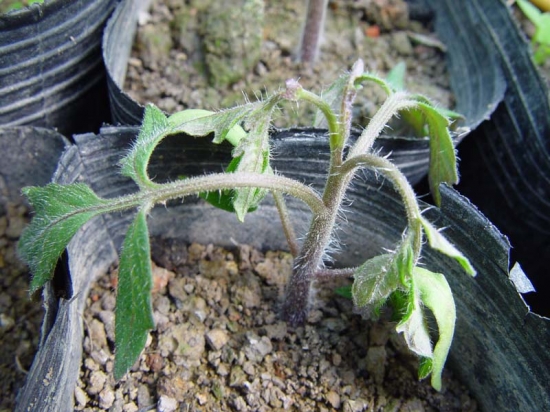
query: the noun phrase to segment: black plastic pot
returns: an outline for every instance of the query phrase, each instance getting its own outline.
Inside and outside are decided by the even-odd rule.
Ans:
[[[43,185],[49,182],[57,166],[58,161],[62,153],[69,144],[68,140],[60,134],[50,129],[26,126],[8,128],[0,127],[0,151],[3,155],[0,165],[0,177],[5,191],[0,191],[0,201],[4,198],[15,200],[25,200],[20,192],[22,187],[32,185]]]
[[[456,24],[450,26],[448,21],[437,21],[438,34],[446,42],[450,39],[461,39],[467,35],[477,34],[480,47],[493,51],[491,60],[485,54],[473,51],[466,60],[453,61],[454,54],[449,54],[450,70],[458,74],[451,79],[465,79],[470,75],[464,63],[477,61],[479,65],[492,64],[502,69],[506,88],[504,99],[490,118],[460,146],[459,155],[461,159],[460,167],[462,178],[458,188],[488,216],[510,240],[512,245],[512,260],[519,262],[532,281],[538,293],[527,295],[527,300],[535,312],[550,316],[550,305],[547,297],[550,293],[550,280],[545,259],[540,258],[550,254],[550,139],[550,114],[549,91],[532,60],[529,44],[516,23],[506,2],[498,0],[472,0],[461,2],[445,0],[431,3],[438,15],[443,9],[447,14],[456,16]],[[470,27],[464,27],[462,19],[471,19]],[[461,87],[455,85],[453,89],[459,91]]]
[[[549,322],[529,312],[511,282],[508,271],[509,246],[506,240],[486,218],[466,199],[450,188],[442,187],[443,209],[430,209],[426,214],[438,227],[446,227],[446,235],[470,260],[479,272],[477,279],[468,278],[454,261],[428,249],[423,259],[426,265],[446,275],[457,301],[458,320],[450,361],[453,370],[471,390],[484,411],[522,410],[546,410],[550,404],[550,396],[546,386],[550,378],[550,352],[546,349],[550,338]],[[33,405],[43,411],[72,411],[72,397],[82,355],[82,312],[91,283],[115,262],[131,214],[95,218],[72,240],[68,248],[71,294],[56,300],[54,288],[49,284],[44,293],[51,323],[45,323],[43,343],[31,370],[17,410],[22,411]],[[268,197],[258,211],[248,215],[245,224],[240,224],[233,215],[207,205],[196,197],[153,210],[150,221],[150,235],[229,246],[232,241],[267,249],[287,248],[273,202]],[[350,205],[340,229],[339,238],[345,247],[334,259],[341,264],[352,265],[393,245],[401,236],[405,223],[404,211],[397,195],[389,183],[366,171],[352,187],[348,197]],[[86,181],[102,197],[112,197],[137,190],[134,184],[118,174],[114,164],[136,135],[137,128],[103,128],[101,135],[88,134],[75,137],[75,144],[64,153],[55,176],[57,182],[68,183],[78,180]],[[159,181],[180,175],[193,175],[216,171],[229,159],[231,147],[211,144],[207,140],[178,136],[164,141],[155,153],[149,173]],[[328,155],[326,142],[314,134],[287,132],[273,137],[275,157],[272,165],[278,172],[318,187],[322,184]],[[308,224],[310,214],[302,203],[290,201],[289,207],[292,220],[301,228]]]
[[[0,16],[0,113],[0,124],[7,126],[32,125],[56,128],[66,135],[98,129],[102,123],[110,120],[105,78],[105,70],[101,53],[101,38],[106,21],[119,0],[52,0]]]

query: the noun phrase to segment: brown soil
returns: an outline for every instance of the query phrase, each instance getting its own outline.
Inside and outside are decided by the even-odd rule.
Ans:
[[[0,328],[0,395],[0,412],[13,410],[17,393],[22,387],[38,346],[40,334],[40,327],[43,316],[42,304],[39,300],[30,300],[28,293],[30,276],[25,265],[18,260],[16,254],[16,245],[22,230],[29,220],[28,208],[24,205],[7,200],[2,194],[2,182],[0,182]]]
[[[189,33],[194,24],[199,31],[203,14],[195,1],[154,0],[150,12],[143,15],[130,61],[124,88],[134,99],[143,104],[152,102],[168,113],[190,108],[219,109],[243,103],[246,98],[253,100],[282,87],[288,78],[298,78],[306,89],[320,93],[359,58],[364,60],[367,71],[383,75],[402,61],[407,65],[406,89],[424,94],[446,107],[453,106],[442,48],[427,28],[418,22],[409,19],[407,5],[403,0],[380,0],[365,2],[346,0],[330,0],[324,38],[316,65],[311,69],[301,66],[295,59],[306,2],[289,0],[265,1],[263,38],[259,60],[243,78],[226,86],[213,87],[204,53],[197,50],[202,40]],[[364,126],[384,96],[376,87],[367,87],[360,93],[356,102],[358,123]],[[310,125],[309,112],[301,107],[285,111],[286,119],[275,123],[279,126]],[[430,43],[427,38],[435,41]]]
[[[238,246],[231,252],[209,245],[184,245],[158,239],[153,242],[155,290],[153,294],[153,307],[157,328],[150,333],[146,349],[131,371],[117,384],[113,379],[113,341],[116,271],[103,277],[92,290],[84,316],[85,328],[84,357],[76,394],[76,409],[84,411],[108,410],[113,411],[268,411],[275,410],[318,411],[475,411],[478,407],[463,386],[454,379],[448,369],[444,373],[444,389],[440,394],[431,388],[428,381],[418,382],[416,378],[417,360],[407,349],[403,339],[396,334],[392,323],[367,321],[352,312],[351,302],[333,292],[335,285],[318,284],[307,325],[292,330],[279,319],[277,312],[286,280],[291,271],[292,259],[288,253],[280,252],[261,253],[246,246]]]

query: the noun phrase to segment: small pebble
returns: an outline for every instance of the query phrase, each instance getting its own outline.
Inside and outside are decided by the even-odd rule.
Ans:
[[[157,406],[159,412],[175,412],[178,406],[178,402],[173,398],[163,395],[159,397],[159,400]]]
[[[100,408],[105,409],[106,409],[110,408],[113,404],[115,399],[115,395],[113,391],[110,387],[107,387],[101,391],[99,395],[99,404]]]
[[[206,333],[206,339],[207,343],[211,346],[211,348],[217,351],[221,350],[225,344],[229,341],[229,335],[224,330],[217,328],[218,329],[213,329]]]
[[[326,399],[329,404],[335,409],[339,409],[341,404],[340,395],[336,392],[332,390],[326,394]]]

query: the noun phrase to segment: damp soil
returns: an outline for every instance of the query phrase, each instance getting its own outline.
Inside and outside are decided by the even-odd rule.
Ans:
[[[407,349],[404,341],[391,322],[366,320],[353,312],[351,302],[335,292],[336,284],[317,284],[308,321],[303,327],[291,328],[279,318],[278,311],[285,284],[292,268],[292,257],[286,252],[262,252],[243,245],[227,250],[212,245],[182,244],[172,240],[152,239],[154,277],[153,306],[156,329],[151,331],[144,352],[129,373],[117,383],[113,378],[114,315],[116,278],[116,268],[102,277],[92,289],[84,313],[85,336],[83,360],[75,395],[76,410],[83,411],[271,411],[477,411],[477,403],[447,369],[443,375],[443,390],[439,393],[432,389],[428,381],[417,381],[418,360]]]
[[[282,87],[287,79],[298,79],[305,89],[321,93],[359,58],[364,59],[366,70],[384,76],[401,61],[406,64],[406,88],[411,91],[424,94],[444,107],[452,108],[454,104],[445,64],[445,47],[430,30],[430,16],[417,10],[412,14],[423,21],[412,19],[407,3],[402,0],[383,0],[369,1],[335,0],[329,1],[325,31],[316,64],[310,68],[296,62],[296,57],[306,2],[289,0],[232,0],[236,3],[254,3],[249,7],[241,7],[225,24],[222,38],[209,39],[209,33],[216,33],[220,30],[210,24],[208,14],[219,2],[206,9],[202,8],[203,1],[153,0],[150,10],[142,14],[128,67],[124,89],[131,97],[142,104],[152,102],[168,113],[190,108],[215,109],[224,108],[259,98]],[[356,103],[356,119],[359,125],[365,125],[384,98],[383,92],[375,87],[366,87],[358,96]],[[276,121],[275,126],[310,125],[312,113],[303,107],[294,106],[285,112],[285,119]],[[241,61],[249,65],[238,80],[227,81],[226,75],[214,76],[225,67],[234,72],[242,70]],[[256,43],[259,48],[256,60],[249,58]],[[221,54],[229,60],[224,64],[216,60]],[[260,25],[254,28],[254,20],[260,20]],[[259,11],[256,3],[263,3],[263,8]],[[237,41],[231,42],[233,30]],[[221,51],[212,48],[219,43]],[[245,13],[249,8],[251,15]]]

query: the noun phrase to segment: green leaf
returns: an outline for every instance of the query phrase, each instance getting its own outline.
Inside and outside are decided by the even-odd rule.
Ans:
[[[424,117],[421,112],[413,109],[414,110],[408,110],[404,111],[400,114],[402,119],[412,130],[415,136],[421,138],[426,135],[426,126],[425,122]]]
[[[251,127],[246,138],[243,138],[235,149],[233,155],[240,159],[236,168],[236,172],[250,172],[264,174],[273,173],[269,163],[270,154],[269,147],[269,130],[271,117],[262,111],[259,111],[257,115],[248,120]],[[266,194],[265,190],[254,188],[240,188],[234,190],[233,205],[238,219],[242,222],[247,212],[251,209],[257,208],[259,204]]]
[[[413,246],[413,234],[410,232],[408,232],[403,241],[399,246],[396,253],[394,260],[401,284],[404,286],[408,285],[409,280],[413,270],[415,263],[415,256]]]
[[[218,208],[232,213],[236,213],[234,205],[234,200],[236,196],[236,190],[222,190],[214,192],[199,193],[199,197],[200,197],[210,204]],[[247,213],[255,211],[265,196],[266,191],[261,189],[254,189],[256,192],[255,197],[255,201],[251,203],[247,211]],[[231,173],[236,171],[241,160],[241,156],[232,159],[232,160],[226,169],[226,173]]]
[[[540,23],[540,19],[542,15],[542,13],[537,7],[526,0],[516,0],[517,4],[522,11],[526,16],[534,25],[538,27]]]
[[[255,109],[262,105],[262,102],[254,102],[217,112],[209,112],[201,110],[186,110],[172,115],[167,119],[174,133],[185,133],[194,136],[205,136],[211,133],[214,133],[213,143],[220,143],[227,139],[234,147],[246,136],[246,132],[239,126],[240,122]]]
[[[427,377],[432,373],[433,369],[433,359],[428,357],[421,357],[420,359],[419,368],[418,372],[419,380],[425,379]]]
[[[386,76],[386,81],[390,84],[393,89],[397,91],[401,90],[405,90],[406,63],[402,61],[397,64],[390,70]]]
[[[419,291],[416,286],[414,277],[411,281],[411,286],[408,297],[408,306],[406,314],[396,328],[397,333],[403,333],[406,342],[410,350],[423,357],[427,357],[431,358],[433,355],[433,351],[428,329],[420,301]]]
[[[352,290],[352,286],[351,285],[347,285],[345,286],[339,287],[334,290],[335,293],[347,299],[353,300]]]
[[[455,259],[469,275],[476,276],[476,271],[466,257],[452,244],[425,218],[421,217],[421,223],[428,239],[430,246],[441,253]]]
[[[392,308],[393,308],[393,312],[391,317],[391,321],[399,323],[407,316],[411,314],[407,311],[409,310],[409,298],[406,292],[402,290],[395,290],[390,296],[388,300]]]
[[[402,287],[410,288],[410,283],[415,261],[415,256],[413,248],[413,235],[408,231],[402,241],[398,246],[395,253],[383,254],[370,259],[361,265],[354,273],[354,281],[352,287],[352,292],[354,303],[357,307],[372,305],[377,306],[379,310],[385,303],[388,298],[395,293]]]
[[[150,257],[150,248],[146,217],[146,209],[140,209],[134,221],[130,226],[123,243],[120,259],[117,292],[117,301],[115,311],[115,356],[114,375],[116,380],[120,379],[134,364],[145,346],[149,330],[154,328],[151,300],[152,278],[152,271]]]
[[[441,206],[441,196],[439,190],[439,184],[444,183],[451,185],[458,183],[458,174],[455,149],[448,128],[449,123],[447,118],[431,105],[425,102],[423,98],[416,96],[418,102],[416,107],[411,111],[420,110],[424,116],[428,127],[430,150],[429,183],[432,195],[437,206]]]
[[[438,328],[439,338],[433,350],[431,383],[434,388],[439,391],[441,390],[441,377],[444,365],[453,339],[456,317],[456,310],[452,292],[444,276],[416,266],[414,273],[414,277],[417,288],[419,290],[422,303],[431,310],[435,317]],[[421,369],[420,374],[425,374],[426,371]]]
[[[540,18],[536,31],[532,39],[536,42],[546,46],[550,45],[550,13],[544,13]]]
[[[344,91],[348,85],[350,77],[349,73],[341,76],[329,86],[326,90],[322,92],[321,96],[322,100],[326,102],[330,107],[334,113],[339,113],[340,109],[341,101]],[[313,127],[326,127],[327,123],[326,119],[321,110],[317,110],[314,118]]]
[[[354,281],[352,287],[352,292],[354,305],[358,307],[363,307],[369,305],[375,305],[380,302],[384,302],[392,292],[399,288],[399,274],[396,267],[394,254],[383,254],[375,257],[368,260],[359,267],[354,274]]]
[[[137,183],[140,188],[144,188],[154,186],[147,173],[147,167],[151,156],[155,148],[163,138],[169,134],[171,129],[166,117],[156,106],[150,104],[146,106],[142,125],[138,136],[133,146],[126,156],[120,161],[122,174],[131,178]]]
[[[80,227],[93,217],[103,212],[99,206],[107,204],[106,200],[101,199],[87,186],[79,183],[66,186],[52,183],[44,187],[27,187],[22,190],[35,210],[35,215],[30,224],[23,232],[18,246],[18,252],[22,260],[28,264],[33,275],[30,288],[32,294],[52,278],[57,260]]]

